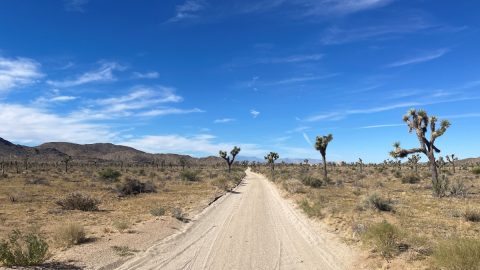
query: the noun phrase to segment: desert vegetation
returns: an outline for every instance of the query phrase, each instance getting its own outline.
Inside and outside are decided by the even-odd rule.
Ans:
[[[480,219],[480,192],[478,164],[460,161],[455,155],[449,155],[444,158],[440,156],[440,150],[436,145],[437,139],[444,135],[450,125],[449,121],[442,121],[437,129],[437,117],[429,117],[425,111],[410,110],[404,118],[409,131],[416,134],[420,144],[418,148],[406,149],[401,148],[399,143],[394,143],[394,149],[390,154],[395,160],[387,160],[379,164],[371,163],[366,165],[361,158],[355,163],[329,163],[325,158],[327,146],[333,136],[319,136],[314,147],[321,152],[324,162],[319,164],[311,164],[306,161],[300,164],[279,164],[275,178],[270,179],[283,189],[286,197],[297,202],[298,206],[311,218],[320,219],[333,230],[340,233],[346,241],[364,248],[370,254],[365,267],[369,269],[385,268],[396,269],[480,269],[479,243]],[[253,170],[269,175],[269,163],[263,165],[254,163]],[[422,164],[420,153],[427,157],[428,162]]]
[[[87,161],[73,158],[69,156],[48,162],[33,159],[31,155],[20,167],[17,160],[3,160],[1,164],[0,193],[0,265],[11,266],[27,266],[38,265],[49,261],[52,255],[85,243],[100,241],[128,233],[135,233],[135,227],[142,222],[158,218],[177,220],[185,222],[194,214],[201,210],[214,200],[238,184],[243,177],[245,168],[238,164],[231,164],[228,172],[221,162],[200,163],[193,160],[186,162],[180,159],[167,161],[158,160],[150,162],[108,161],[103,160]],[[125,252],[129,247],[111,247],[117,253],[127,257],[134,252]]]

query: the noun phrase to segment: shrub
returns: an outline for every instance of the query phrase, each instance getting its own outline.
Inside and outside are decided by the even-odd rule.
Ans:
[[[378,193],[372,193],[366,200],[366,205],[371,207],[380,211],[391,211],[393,210],[393,206],[391,204],[390,200],[385,199],[381,197]]]
[[[47,179],[41,178],[30,178],[32,179],[27,179],[25,180],[25,184],[32,185],[49,185],[49,181]]]
[[[466,238],[464,239],[452,239],[445,241],[441,242],[436,249],[433,254],[433,258],[436,265],[440,268],[448,270],[480,270],[480,239],[470,239]]]
[[[462,197],[467,197],[469,188],[467,187],[462,179],[456,179],[453,183],[450,189],[450,194],[451,196]]]
[[[313,177],[309,175],[307,176],[305,176],[301,177],[301,182],[305,185],[315,188],[319,188],[320,187],[324,184],[323,180],[322,180],[318,178]]]
[[[418,175],[414,174],[407,174],[401,178],[402,183],[407,184],[412,184],[419,183],[420,181],[420,177]]]
[[[150,213],[154,216],[164,216],[166,211],[165,210],[163,207],[156,207],[158,208],[154,208],[150,210]]]
[[[285,190],[292,194],[299,193],[304,193],[306,192],[303,184],[301,183],[297,180],[286,180],[288,181],[284,181],[282,185]]]
[[[90,211],[94,211],[98,210],[98,206],[100,202],[98,200],[91,197],[87,194],[86,194],[79,192],[74,192],[69,194],[64,198],[56,202],[59,205],[65,210],[73,210]]]
[[[466,221],[475,222],[480,222],[480,211],[476,209],[473,209],[469,208],[465,211],[464,216],[464,217]]]
[[[402,175],[401,171],[396,170],[396,171],[393,172],[393,176],[397,178],[401,178],[402,176]]]
[[[83,226],[79,224],[75,223],[68,223],[70,224],[65,224],[59,227],[58,228],[54,237],[55,242],[61,246],[68,247],[79,244],[85,241],[86,237],[85,236],[85,231]]]
[[[118,181],[121,174],[119,171],[114,170],[110,168],[106,168],[108,169],[103,170],[98,173],[102,180],[103,180],[107,182],[116,182]]]
[[[212,185],[222,190],[226,191],[230,189],[230,187],[228,179],[224,176],[220,176],[212,181]]]
[[[180,174],[182,180],[193,182],[198,181],[200,180],[199,176],[199,172],[195,171],[187,170],[183,171]]]
[[[132,249],[127,246],[112,246],[112,248],[118,256],[122,257],[134,255],[135,252],[138,252],[138,250]]]
[[[114,221],[112,225],[120,232],[123,232],[129,229],[131,225],[128,221],[124,220],[116,220],[118,221]]]
[[[323,217],[323,211],[322,213],[323,207],[323,205],[318,201],[314,201],[311,205],[310,203],[307,199],[303,199],[299,204],[301,209],[306,213],[308,217]]]
[[[152,193],[156,192],[156,189],[153,183],[149,182],[145,183],[141,182],[137,179],[127,178],[125,182],[117,187],[117,189],[119,196],[123,196],[136,195],[142,193]]]
[[[472,169],[472,173],[476,175],[480,175],[480,167],[476,167]]]
[[[32,266],[40,264],[46,260],[48,248],[48,244],[41,238],[39,236],[32,233],[24,235],[18,230],[14,230],[9,236],[9,241],[0,241],[0,261],[6,266]]]
[[[178,220],[185,223],[188,222],[188,219],[185,213],[183,213],[182,209],[178,208],[173,208],[172,211],[172,216]]]
[[[369,227],[368,228],[363,236],[366,241],[374,246],[376,251],[380,253],[384,258],[391,258],[398,254],[400,250],[399,251],[400,242],[403,238],[403,233],[395,226],[391,224],[386,221],[382,221],[384,222],[374,224]]]

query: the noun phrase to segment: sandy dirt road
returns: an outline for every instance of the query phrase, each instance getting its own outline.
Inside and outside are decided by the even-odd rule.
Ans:
[[[128,261],[118,269],[243,269],[352,269],[353,252],[334,236],[319,227],[315,226],[289,202],[281,197],[276,188],[264,177],[247,170],[247,176],[236,190],[214,203],[188,225],[184,231],[163,241]]]

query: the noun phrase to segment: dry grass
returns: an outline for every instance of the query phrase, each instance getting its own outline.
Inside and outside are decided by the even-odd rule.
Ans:
[[[220,178],[224,178],[227,186],[233,186],[244,174],[242,168],[233,172],[231,177],[226,175],[225,168],[196,168],[197,178],[194,182],[181,180],[181,168],[171,168],[159,169],[145,166],[141,168],[125,168],[122,172],[121,182],[127,179],[137,179],[143,183],[152,183],[156,188],[156,193],[139,194],[135,196],[118,197],[116,181],[105,181],[98,175],[102,168],[88,167],[72,167],[67,175],[61,168],[52,167],[43,169],[37,169],[23,173],[8,172],[8,177],[0,178],[0,235],[0,239],[6,239],[14,227],[24,232],[36,231],[51,244],[50,252],[54,253],[61,250],[55,239],[59,233],[59,228],[64,224],[69,224],[73,220],[83,225],[87,233],[86,237],[94,239],[108,235],[110,237],[117,232],[113,224],[117,221],[128,221],[133,228],[138,223],[157,218],[151,214],[152,207],[161,206],[165,212],[171,213],[173,209],[180,207],[184,213],[198,212],[221,193],[226,192],[212,185]],[[64,208],[56,202],[68,198],[71,193],[88,195],[91,199],[98,200],[98,211],[64,210],[72,207]],[[31,179],[45,179],[45,181],[31,181]]]
[[[315,207],[322,216],[322,221],[338,232],[348,243],[371,243],[365,246],[375,249],[380,245],[366,240],[365,233],[376,224],[381,224],[384,220],[400,231],[404,237],[398,242],[396,252],[373,252],[365,269],[376,269],[384,260],[383,256],[374,256],[388,254],[390,269],[424,269],[433,263],[432,252],[439,243],[450,237],[480,239],[480,222],[475,222],[478,211],[468,207],[480,205],[480,177],[473,173],[471,167],[463,167],[453,174],[449,171],[445,171],[451,183],[446,197],[440,198],[432,196],[432,186],[428,168],[420,166],[418,174],[412,177],[412,171],[404,166],[401,171],[397,168],[378,166],[365,166],[362,173],[354,166],[330,166],[329,175],[330,183],[312,187],[308,185],[308,181],[304,181],[303,187],[297,187],[304,179],[322,179],[322,170],[316,166],[295,165],[283,166],[279,165],[274,183],[285,190],[286,196],[298,202],[300,207],[308,212],[312,211],[316,198],[323,197],[322,202]],[[268,168],[258,166],[253,169],[269,176]],[[318,215],[308,214],[313,217]]]

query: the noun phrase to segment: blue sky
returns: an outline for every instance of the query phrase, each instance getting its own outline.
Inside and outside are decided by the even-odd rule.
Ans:
[[[22,144],[33,145],[48,141],[67,141],[79,143],[110,142],[132,146],[145,151],[184,153],[197,156],[216,155],[220,149],[227,150],[238,144],[244,156],[263,157],[268,151],[276,151],[284,158],[320,158],[312,146],[316,136],[332,133],[334,137],[327,154],[330,160],[356,161],[360,156],[366,161],[381,161],[387,158],[393,142],[399,140],[404,147],[417,146],[417,141],[402,122],[402,115],[411,107],[426,109],[429,113],[451,120],[453,126],[436,142],[444,154],[456,153],[460,157],[479,156],[480,143],[478,139],[480,112],[478,105],[480,98],[480,22],[478,1],[320,0],[232,0],[124,1],[100,0],[35,1],[18,0],[0,2],[0,137]]]

